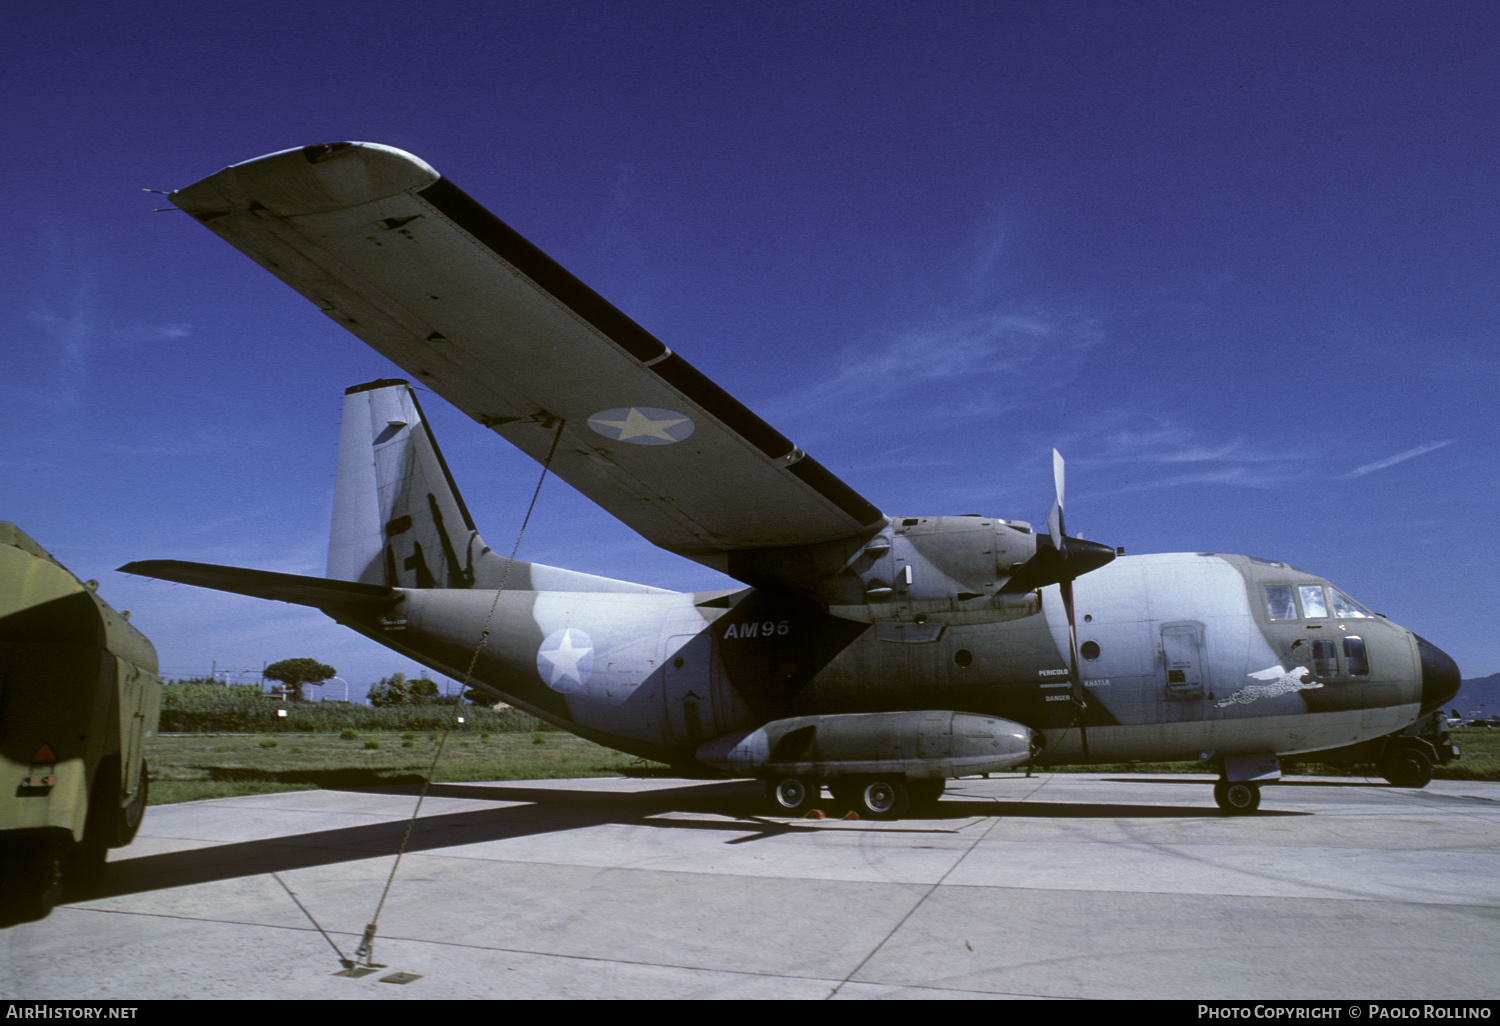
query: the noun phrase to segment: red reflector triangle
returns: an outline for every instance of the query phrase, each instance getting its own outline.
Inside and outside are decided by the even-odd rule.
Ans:
[[[49,743],[44,743],[31,758],[31,763],[55,763],[57,760],[54,752]]]

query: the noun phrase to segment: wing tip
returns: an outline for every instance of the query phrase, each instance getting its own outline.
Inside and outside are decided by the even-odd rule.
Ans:
[[[277,151],[229,166],[201,180],[169,194],[170,201],[198,219],[262,207],[281,217],[292,217],[352,207],[402,193],[423,190],[442,178],[437,171],[419,157],[391,145],[363,142],[330,142]]]

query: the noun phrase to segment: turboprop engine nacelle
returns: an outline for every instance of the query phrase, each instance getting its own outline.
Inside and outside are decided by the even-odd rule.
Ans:
[[[1014,573],[1036,555],[1037,538],[1028,525],[972,516],[891,518],[886,528],[867,541],[848,566],[861,582],[859,600],[854,603],[830,603],[829,612],[845,618],[874,623],[904,622],[921,623],[931,618],[949,624],[988,623],[1034,615],[1041,607],[1035,588],[1018,593],[1004,590]]]
[[[788,549],[734,553],[730,571],[743,580],[764,584],[816,581],[816,594],[832,616],[891,628],[909,640],[931,640],[917,635],[949,625],[994,623],[1033,615],[1041,611],[1039,588],[1085,573],[1114,559],[1113,548],[1075,538],[1064,539],[1064,552],[1059,552],[1050,536],[1035,534],[1028,523],[975,516],[888,518],[875,532],[859,539]]]
[[[1007,769],[1028,761],[1035,752],[1035,736],[1029,728],[1012,721],[977,714],[948,711],[897,712],[817,715],[776,720],[752,730],[735,732],[706,742],[696,752],[697,760],[731,773],[759,776],[813,776],[821,778],[875,774],[899,774],[911,779],[947,778]]]

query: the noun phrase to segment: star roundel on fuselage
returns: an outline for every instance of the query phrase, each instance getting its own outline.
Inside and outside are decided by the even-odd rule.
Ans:
[[[543,682],[554,691],[565,694],[576,691],[583,687],[590,675],[593,664],[593,645],[587,633],[577,628],[566,628],[550,634],[539,648],[537,655],[537,668]]]
[[[665,409],[630,407],[602,411],[591,416],[588,423],[594,431],[610,439],[640,445],[664,445],[682,441],[692,434],[695,426],[691,420],[679,413]]]

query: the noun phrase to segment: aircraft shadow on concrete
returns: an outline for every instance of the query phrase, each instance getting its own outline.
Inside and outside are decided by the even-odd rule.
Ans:
[[[428,789],[429,797],[525,803],[422,817],[413,830],[406,852],[424,852],[610,824],[681,830],[707,830],[730,834],[725,843],[743,843],[768,837],[819,831],[827,827],[817,821],[776,819],[765,816],[761,786],[737,782],[710,782],[635,794],[560,788],[439,784]],[[389,856],[397,853],[407,826],[403,819],[112,861],[98,887],[73,902]],[[950,795],[929,815],[895,824],[839,822],[838,828],[921,833],[922,827],[951,833],[952,821],[996,817],[1059,818],[1197,818],[1222,816],[1216,807],[983,800]],[[385,786],[361,791],[416,797],[419,787]],[[712,814],[712,819],[656,818],[671,812]],[[1295,814],[1261,810],[1262,816]]]
[[[1399,786],[1374,777],[1355,779],[1300,778],[1284,777],[1266,786],[1271,789],[1289,787],[1342,788],[1370,788],[1393,789]],[[1108,782],[1118,783],[1155,784],[1212,783],[1208,780],[1194,781],[1175,779],[1168,776],[1143,776],[1141,777],[1107,777],[1102,779]]]
[[[625,797],[663,805],[658,811],[692,812],[736,816],[741,820],[792,825],[800,822],[766,816],[763,785],[737,782],[718,782],[639,795],[608,794],[595,791],[572,791],[518,787],[451,784],[432,785],[431,796],[483,800],[531,801],[548,805],[586,805],[615,804]],[[1216,807],[1037,801],[1009,801],[949,794],[932,811],[910,816],[902,825],[909,830],[918,824],[989,817],[1030,818],[1197,818],[1223,815]],[[820,805],[830,817],[843,812],[827,799]],[[654,820],[648,825],[667,826],[688,825],[680,820]],[[370,789],[395,794],[416,793],[412,788]],[[1304,815],[1274,810],[1259,810],[1259,815]],[[869,824],[873,829],[889,829],[892,824]]]

